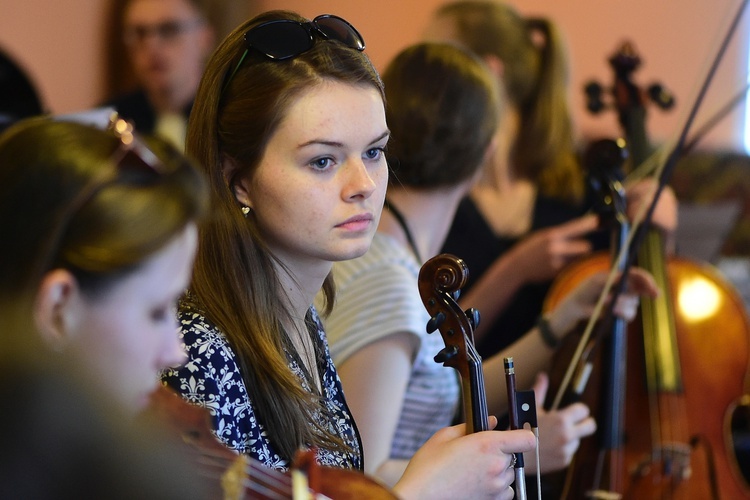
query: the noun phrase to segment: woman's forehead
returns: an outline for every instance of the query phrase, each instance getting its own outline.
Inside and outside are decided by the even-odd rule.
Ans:
[[[369,85],[356,85],[333,81],[328,81],[300,92],[290,104],[275,134],[286,136],[300,146],[311,141],[325,141],[344,142],[364,140],[370,142],[386,131],[385,111],[383,99],[378,89]]]

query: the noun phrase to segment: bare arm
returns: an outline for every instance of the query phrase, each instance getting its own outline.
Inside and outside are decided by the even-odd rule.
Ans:
[[[416,336],[406,332],[398,332],[390,335],[367,345],[353,354],[338,366],[338,372],[346,395],[347,403],[358,425],[365,453],[365,472],[376,476],[390,486],[394,485],[401,476],[408,462],[404,460],[390,460],[390,452],[414,358],[418,348]]]
[[[591,252],[591,245],[583,236],[597,228],[598,218],[593,215],[588,215],[563,224],[534,232],[515,245],[510,251],[498,258],[472,287],[460,300],[462,307],[474,307],[482,312],[482,320],[475,334],[477,340],[481,338],[504,310],[515,293],[525,284],[550,280],[572,259]]]

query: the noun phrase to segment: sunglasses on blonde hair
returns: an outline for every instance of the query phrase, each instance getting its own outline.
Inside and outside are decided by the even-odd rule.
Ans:
[[[250,50],[255,50],[271,60],[280,61],[286,60],[296,57],[312,48],[318,38],[325,41],[334,41],[339,42],[352,49],[360,51],[365,50],[365,43],[360,33],[348,22],[342,18],[334,15],[325,14],[317,16],[310,22],[301,22],[285,19],[269,21],[258,25],[248,30],[244,36],[244,45],[245,49],[240,59],[224,85],[224,91],[241,66]]]

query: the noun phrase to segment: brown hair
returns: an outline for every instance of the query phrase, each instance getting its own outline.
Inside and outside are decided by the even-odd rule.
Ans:
[[[382,83],[366,55],[336,42],[316,43],[311,49],[287,61],[273,61],[250,49],[242,62],[244,33],[250,28],[266,21],[284,19],[304,22],[308,20],[292,12],[271,11],[249,20],[232,32],[219,46],[209,61],[198,91],[188,127],[186,148],[206,169],[211,187],[215,214],[201,229],[192,289],[198,306],[223,331],[236,353],[241,371],[259,419],[280,454],[289,460],[301,445],[323,446],[343,450],[346,446],[337,435],[315,423],[313,416],[321,407],[317,397],[305,391],[288,365],[285,349],[292,350],[291,341],[281,325],[289,317],[276,268],[277,261],[268,249],[253,212],[244,218],[232,189],[235,179],[249,177],[261,161],[266,146],[294,99],[307,89],[330,80],[382,89]],[[333,284],[329,275],[324,286],[330,309],[333,297]],[[228,161],[237,167],[230,179],[225,177],[222,166]]]
[[[502,79],[508,99],[519,111],[520,117],[519,131],[512,148],[512,163],[517,175],[535,182],[542,194],[573,203],[581,202],[584,192],[584,178],[576,152],[567,97],[567,68],[561,34],[553,23],[543,18],[523,18],[509,6],[492,1],[472,0],[445,4],[436,13],[437,18],[446,17],[454,20],[458,40],[480,56],[494,55],[504,63]]]
[[[43,117],[19,122],[5,132],[0,140],[0,225],[9,237],[4,241],[0,266],[0,303],[5,304],[15,302],[21,314],[31,317],[30,305],[46,273],[55,268],[66,268],[76,277],[83,293],[93,296],[139,266],[173,239],[191,222],[196,221],[208,209],[207,187],[199,171],[183,156],[164,142],[155,139],[148,144],[163,166],[163,172],[157,173],[146,168],[132,155],[127,155],[116,165],[112,154],[123,144],[114,134],[76,123],[57,122]]]
[[[387,153],[389,164],[392,169],[391,182],[419,188],[432,188],[450,186],[470,178],[480,166],[497,127],[500,102],[497,83],[480,58],[467,50],[452,44],[438,43],[423,43],[409,47],[397,55],[384,71],[383,76],[388,102],[386,116],[391,135]]]

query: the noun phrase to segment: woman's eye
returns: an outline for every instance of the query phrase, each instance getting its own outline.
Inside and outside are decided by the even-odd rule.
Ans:
[[[176,302],[170,305],[153,309],[150,314],[151,320],[157,323],[168,322],[176,321],[177,313],[177,306]]]
[[[366,151],[366,156],[368,159],[375,160],[379,159],[384,153],[384,148],[380,147],[376,147],[378,148],[372,148]]]
[[[324,170],[330,167],[333,161],[330,157],[324,157],[313,160],[310,164],[314,169],[320,170]]]

